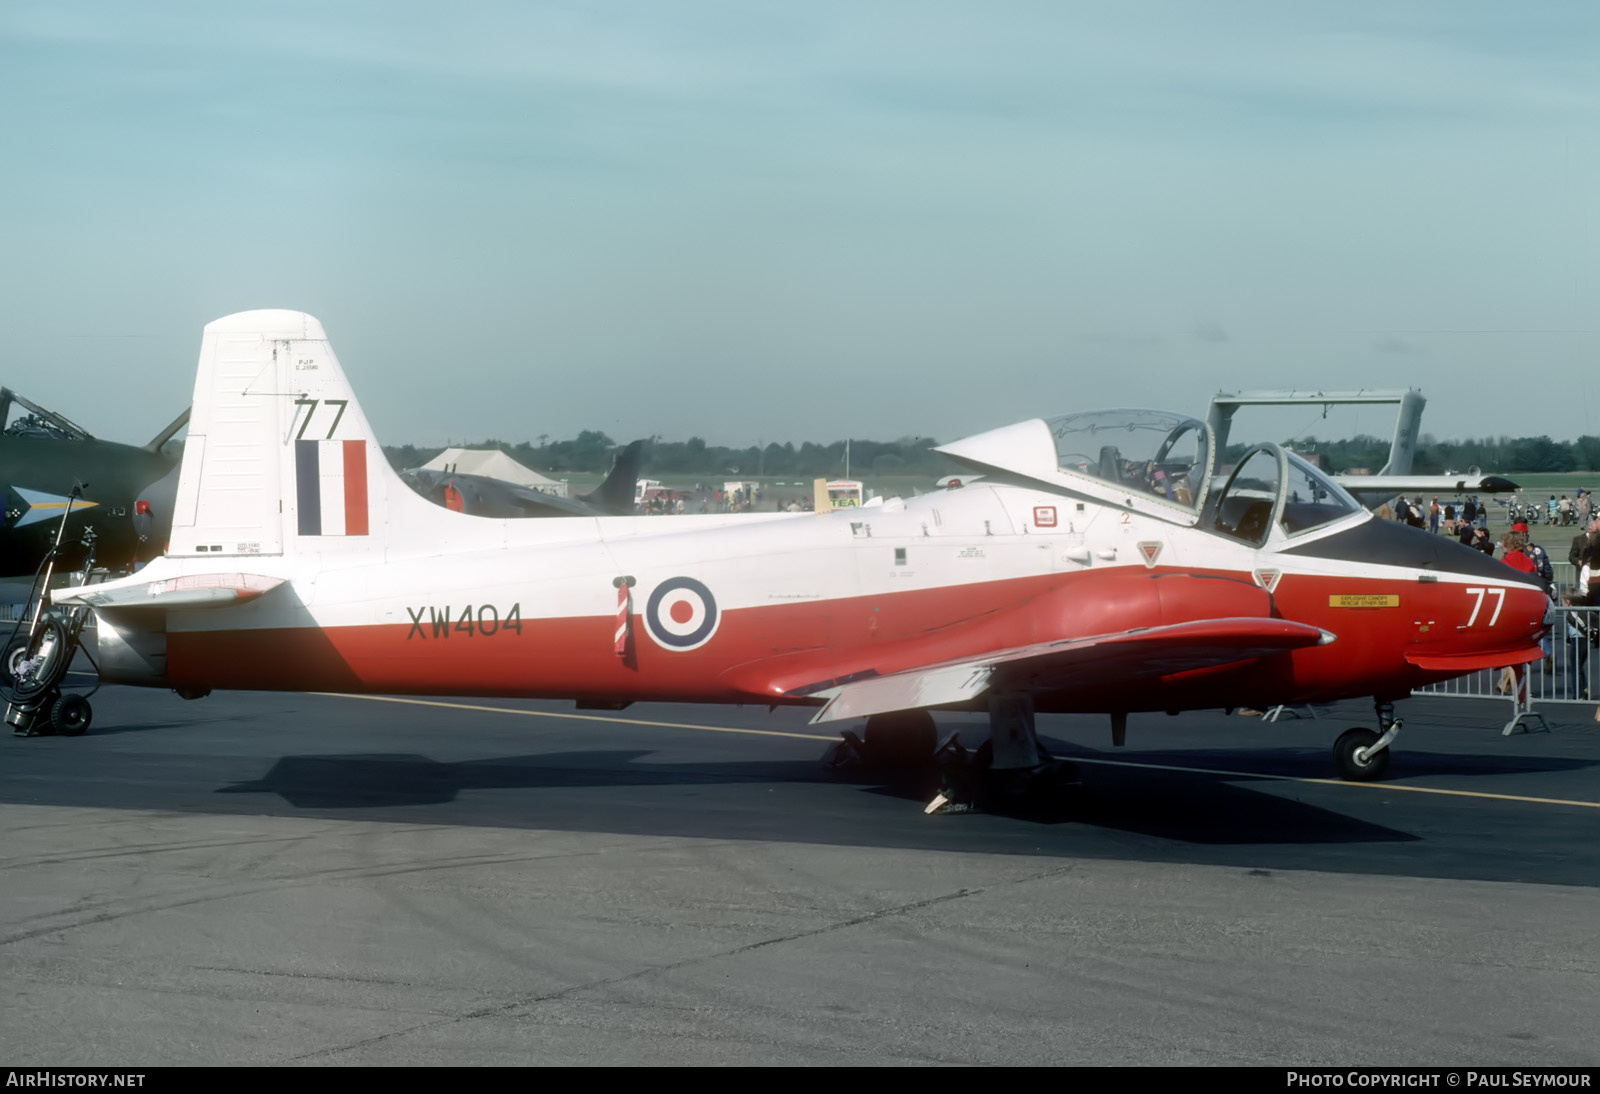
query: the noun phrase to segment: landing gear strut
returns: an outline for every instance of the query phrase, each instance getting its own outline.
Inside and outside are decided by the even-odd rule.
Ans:
[[[939,743],[932,717],[926,710],[892,712],[869,716],[862,736],[846,729],[823,760],[831,770],[858,765],[887,774],[937,775],[939,790],[924,811],[928,813],[1027,810],[1055,802],[1062,792],[1079,786],[1076,765],[1052,757],[1037,739],[1031,695],[1017,693],[992,694],[989,703],[990,738],[970,753],[953,733]]]
[[[1080,786],[1076,764],[1052,757],[1038,740],[1031,695],[1020,693],[991,694],[989,705],[990,737],[969,759],[955,740],[940,752],[942,756],[953,747],[956,761],[943,764],[941,791],[926,805],[926,814],[998,810],[1027,810],[1059,802],[1061,795]]]
[[[1395,717],[1393,703],[1375,699],[1375,706],[1381,735],[1363,727],[1349,729],[1338,738],[1333,747],[1333,759],[1340,777],[1348,781],[1374,781],[1381,778],[1387,771],[1390,759],[1389,747],[1402,727],[1402,721]]]

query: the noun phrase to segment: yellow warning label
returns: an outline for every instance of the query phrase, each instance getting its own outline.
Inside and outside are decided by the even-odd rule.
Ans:
[[[1329,606],[1337,608],[1365,608],[1398,607],[1400,602],[1399,594],[1331,594],[1329,598]]]

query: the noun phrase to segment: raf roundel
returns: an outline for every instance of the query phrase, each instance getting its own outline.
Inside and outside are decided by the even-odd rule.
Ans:
[[[707,586],[691,577],[676,577],[664,581],[653,590],[646,604],[645,621],[647,629],[653,640],[666,649],[679,652],[695,649],[706,643],[717,630],[719,613],[714,597]]]

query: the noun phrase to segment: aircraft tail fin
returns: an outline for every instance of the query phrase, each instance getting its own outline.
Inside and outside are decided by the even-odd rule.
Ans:
[[[643,461],[644,440],[634,440],[619,452],[608,475],[595,490],[584,496],[583,500],[599,509],[614,515],[630,515],[633,511],[636,486]]]
[[[155,453],[160,453],[163,447],[176,436],[179,431],[189,423],[192,408],[185,408],[178,417],[142,447],[146,450]]]
[[[1427,400],[1418,390],[1410,389],[1401,396],[1389,458],[1383,468],[1379,470],[1378,475],[1406,475],[1411,473],[1420,429],[1420,419]]]
[[[381,552],[390,523],[389,505],[428,505],[404,486],[386,461],[318,320],[288,309],[240,312],[208,324],[204,330],[188,434],[181,466],[168,554],[176,556],[267,555],[312,551],[325,554]]]

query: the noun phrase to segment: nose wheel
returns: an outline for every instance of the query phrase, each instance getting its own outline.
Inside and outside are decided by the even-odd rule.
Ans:
[[[1351,728],[1339,736],[1332,749],[1334,763],[1339,776],[1346,781],[1365,782],[1381,779],[1387,772],[1390,760],[1390,746],[1402,726],[1401,720],[1395,717],[1392,703],[1378,702],[1376,706],[1381,734],[1363,727]]]
[[[1347,730],[1336,741],[1333,747],[1333,757],[1336,768],[1341,778],[1347,781],[1374,781],[1381,778],[1387,771],[1390,757],[1388,749],[1373,750],[1381,736],[1371,730],[1358,727]]]

